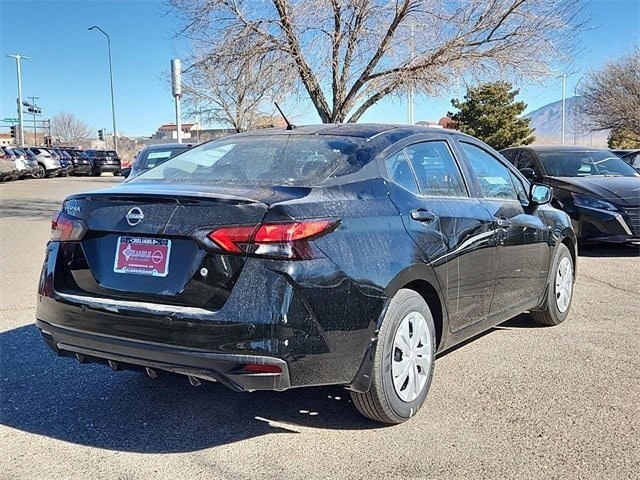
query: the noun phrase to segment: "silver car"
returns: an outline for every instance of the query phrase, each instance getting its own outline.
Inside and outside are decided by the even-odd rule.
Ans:
[[[11,151],[15,156],[16,165],[18,170],[18,177],[22,179],[32,176],[38,172],[38,165],[37,161],[34,156],[27,154],[27,152],[21,148],[17,147],[11,147],[9,148],[5,147],[5,150]]]
[[[35,156],[40,168],[38,170],[34,175],[35,178],[54,177],[57,175],[61,168],[60,162],[57,156],[45,148],[39,147],[27,147],[27,149]]]
[[[0,147],[0,181],[6,181],[16,179],[18,174],[18,170],[16,165],[15,156],[9,149],[4,147]]]

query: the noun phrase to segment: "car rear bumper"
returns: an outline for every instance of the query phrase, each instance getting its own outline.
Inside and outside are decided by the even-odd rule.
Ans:
[[[87,174],[91,173],[92,168],[91,164],[81,164],[75,166],[73,172],[75,174]]]
[[[107,172],[116,172],[120,170],[121,166],[118,164],[94,164],[94,168],[93,166],[94,171]]]
[[[291,387],[333,384],[352,385],[375,332],[377,321],[386,304],[386,299],[361,292],[328,259],[313,260],[315,269],[301,262],[266,262],[255,259],[248,259],[230,297],[219,309],[156,303],[134,299],[113,298],[69,287],[58,279],[66,273],[55,265],[62,262],[59,242],[50,242],[40,280],[36,317],[38,326],[50,334],[49,345],[64,356],[79,354],[104,361],[112,360],[135,366],[177,371],[201,378],[216,379],[239,390],[262,389],[277,390]],[[255,359],[257,363],[286,364],[281,376],[262,374],[261,380],[254,380],[238,370],[238,361],[222,365],[193,362],[194,358],[219,359],[230,355]],[[322,270],[332,280],[319,291],[317,273]],[[204,367],[205,372],[195,370]]]
[[[82,362],[106,363],[114,369],[149,369],[154,373],[159,370],[185,375],[198,380],[217,381],[236,391],[273,390],[283,390],[290,387],[288,364],[284,360],[266,356],[215,353],[194,349],[115,338],[58,327],[37,319],[36,324],[48,346],[60,356],[74,357]],[[267,365],[279,368],[281,373],[253,373],[242,370],[245,365]]]

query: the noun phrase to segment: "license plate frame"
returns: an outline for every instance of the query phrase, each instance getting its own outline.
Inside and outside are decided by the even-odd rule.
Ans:
[[[128,274],[158,277],[166,277],[169,272],[169,262],[171,251],[171,239],[165,239],[142,237],[138,237],[126,235],[118,237],[115,254],[113,272],[121,274]]]

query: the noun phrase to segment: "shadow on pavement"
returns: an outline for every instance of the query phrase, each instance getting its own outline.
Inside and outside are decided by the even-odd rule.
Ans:
[[[136,372],[113,372],[108,367],[96,364],[82,365],[69,358],[59,358],[46,347],[36,327],[29,325],[0,334],[0,423],[12,428],[69,442],[120,451],[163,453],[195,451],[268,434],[296,434],[298,427],[337,429],[368,429],[382,426],[359,415],[351,401],[349,392],[339,387],[318,387],[277,392],[235,393],[220,385],[205,383],[198,387],[191,387],[186,379],[170,376],[151,379]]]
[[[578,251],[578,255],[582,257],[640,257],[640,245],[620,244],[591,244],[589,245],[579,245]]]
[[[61,201],[53,201],[34,198],[35,199],[28,199],[18,200],[6,199],[0,202],[0,218],[16,217],[40,220],[45,219],[49,220],[61,207]]]

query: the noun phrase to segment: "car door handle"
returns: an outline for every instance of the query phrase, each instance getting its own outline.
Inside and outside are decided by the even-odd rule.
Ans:
[[[411,219],[421,222],[431,222],[436,219],[436,215],[432,212],[428,210],[424,209],[418,209],[411,211]]]
[[[497,226],[500,228],[504,229],[508,229],[511,225],[511,221],[507,219],[501,218],[497,218],[495,221]]]

